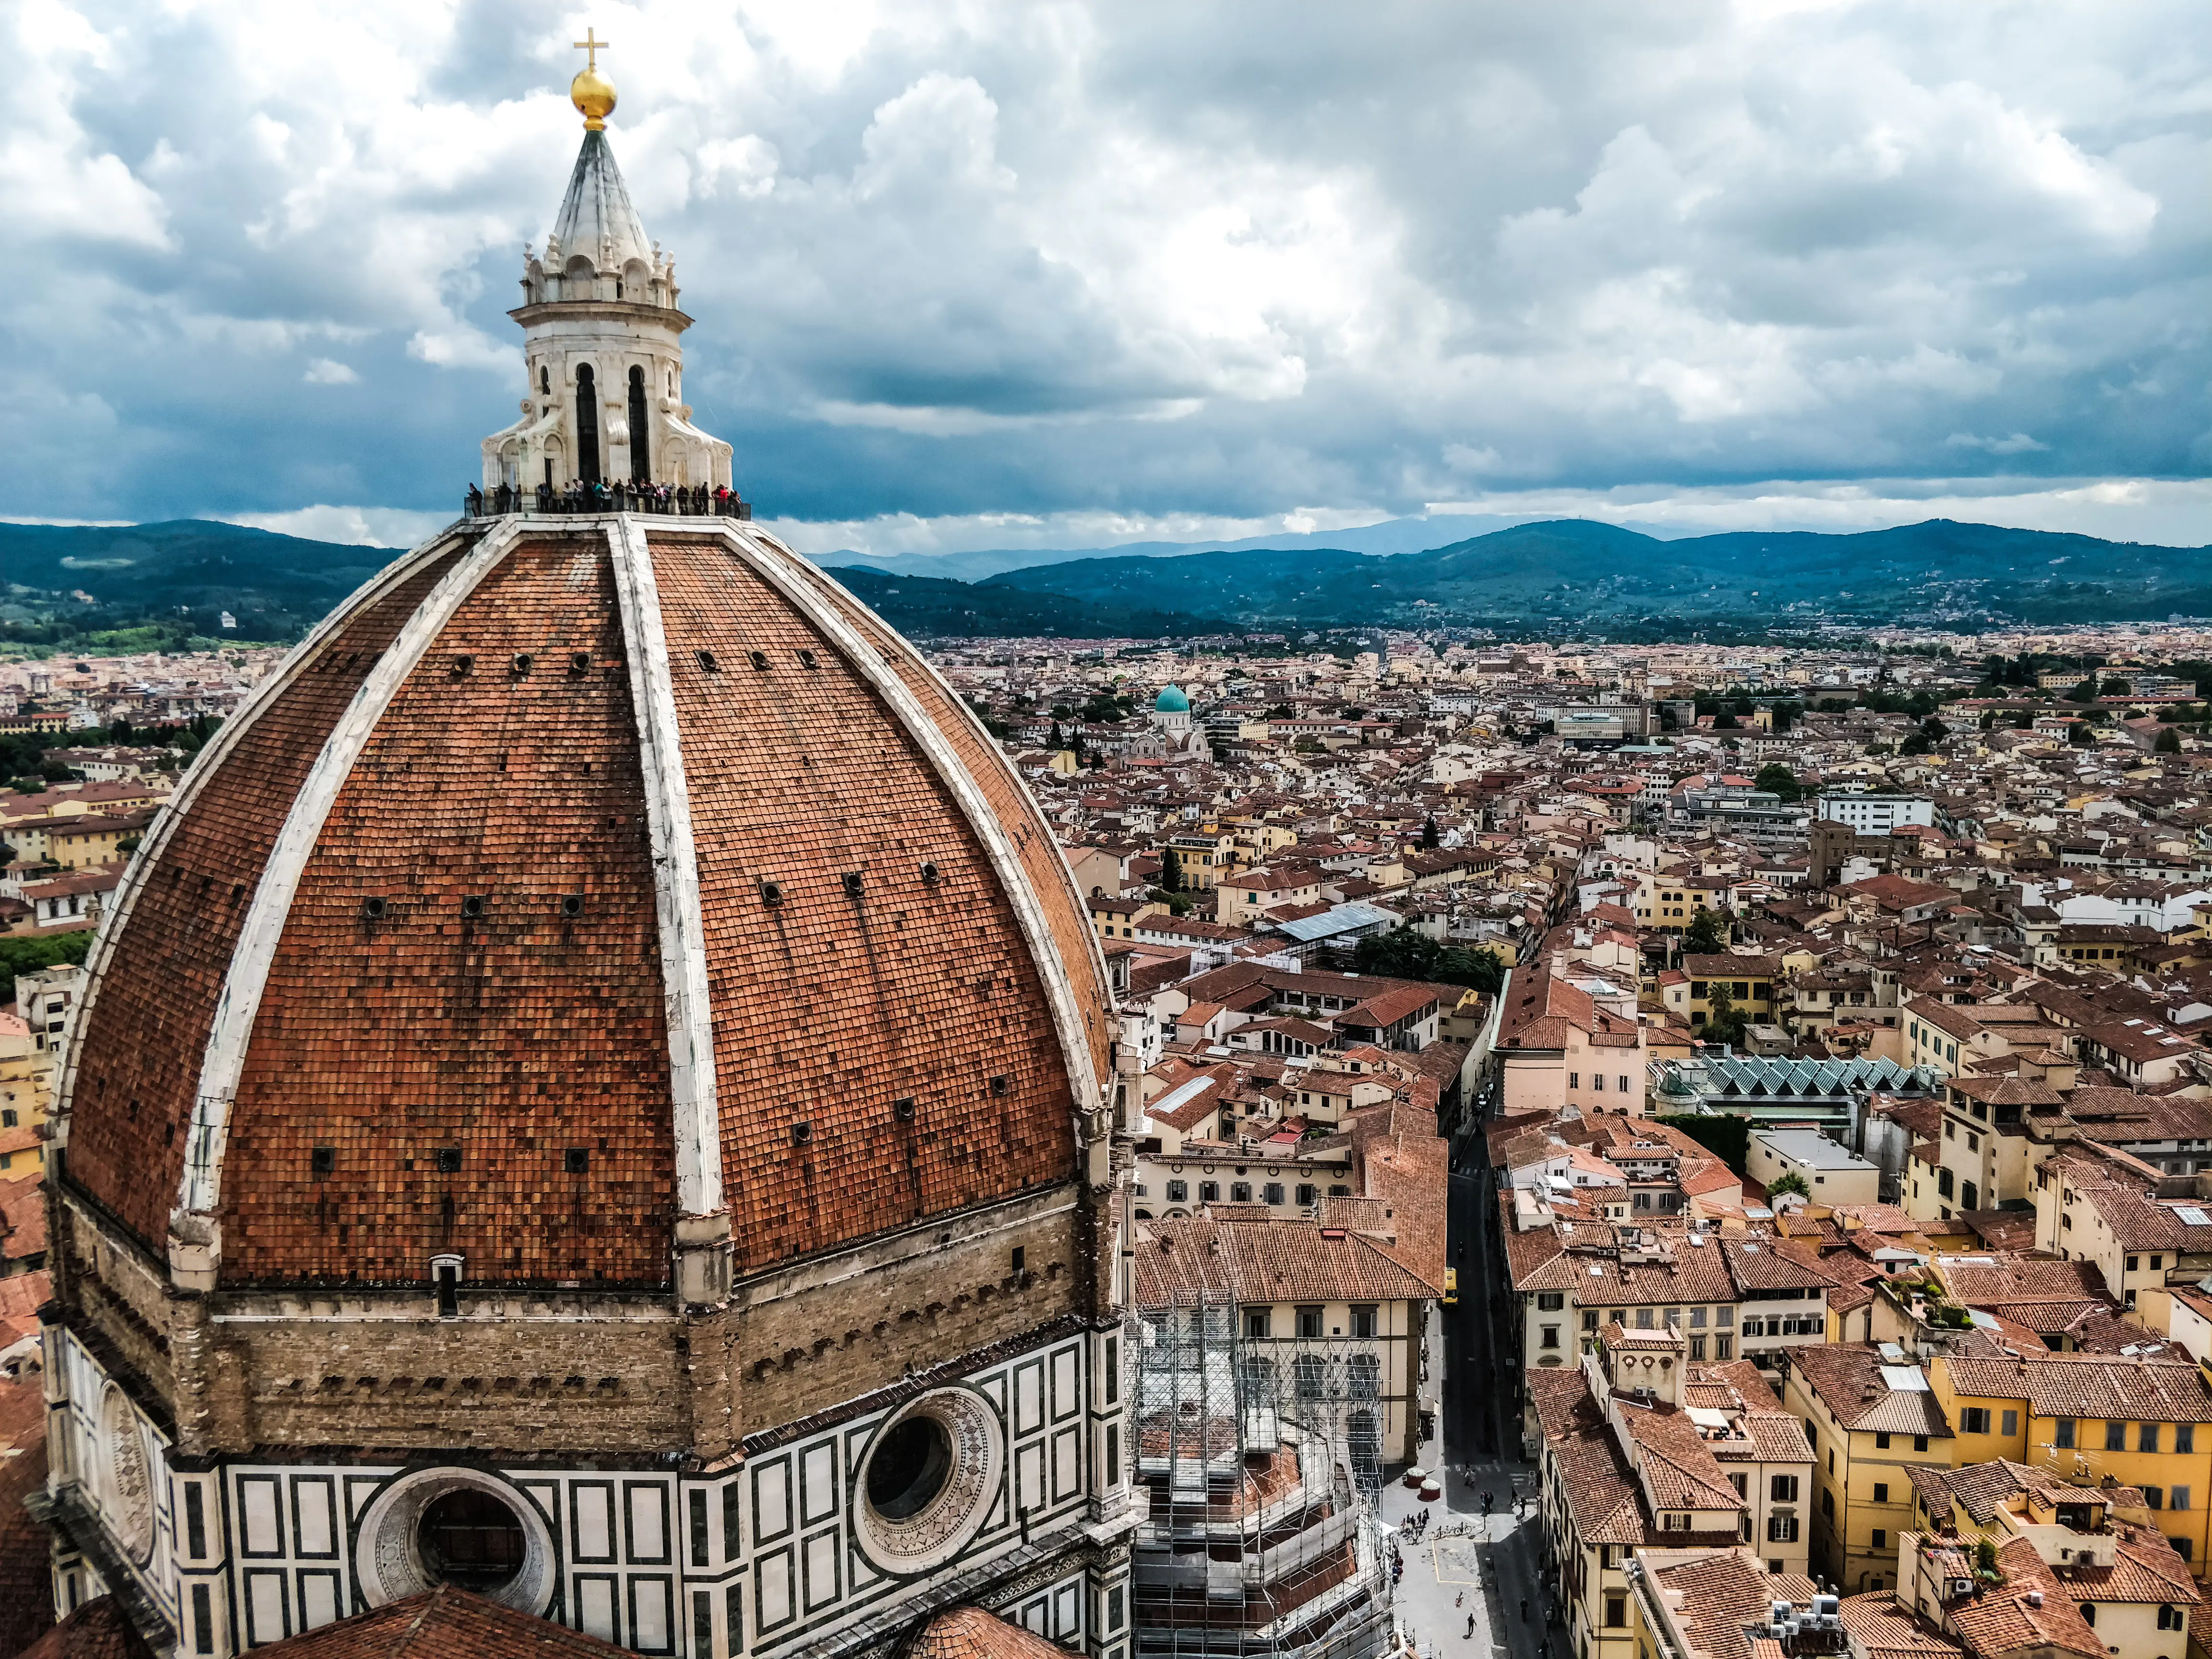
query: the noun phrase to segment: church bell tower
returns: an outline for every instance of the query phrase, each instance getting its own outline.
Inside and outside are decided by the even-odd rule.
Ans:
[[[591,56],[570,86],[571,100],[584,117],[584,138],[553,229],[542,251],[525,250],[524,302],[509,313],[523,328],[526,383],[518,422],[483,443],[483,486],[488,494],[504,485],[527,493],[544,484],[559,490],[573,481],[724,487],[732,485],[732,446],[693,427],[683,394],[681,335],[693,319],[678,308],[673,258],[647,237],[608,142],[605,122],[617,103],[614,87],[596,67],[596,51],[605,44],[592,38],[579,43]]]

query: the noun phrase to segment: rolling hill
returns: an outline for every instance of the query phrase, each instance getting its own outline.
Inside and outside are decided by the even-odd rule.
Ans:
[[[1559,520],[1516,526],[1420,552],[1384,556],[1328,550],[1219,552],[1188,556],[1080,560],[996,574],[979,585],[1054,592],[1091,602],[1227,616],[1242,623],[1320,627],[1434,623],[1590,624],[1620,633],[1726,620],[1786,626],[1793,621],[1971,623],[2006,617],[2039,623],[2212,614],[2212,559],[2206,550],[2157,547],[1941,520],[1858,534],[1740,532],[1665,541],[1596,521]]]
[[[920,636],[1189,636],[1237,630],[1455,624],[1541,630],[1591,629],[1626,641],[1728,628],[1750,634],[1821,623],[1974,624],[1992,621],[2060,623],[2212,615],[2212,549],[2162,547],[1942,520],[1855,535],[1741,532],[1666,541],[1598,521],[1558,520],[1516,526],[1422,551],[1380,554],[1299,544],[1170,554],[1155,548],[1025,566],[972,582],[839,562],[835,574],[896,626]],[[291,641],[392,556],[392,550],[334,544],[204,520],[117,527],[0,526],[0,644],[136,647],[191,639]],[[221,611],[237,618],[234,631],[218,629]]]

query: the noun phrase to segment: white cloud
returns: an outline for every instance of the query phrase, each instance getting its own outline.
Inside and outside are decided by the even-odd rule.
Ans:
[[[382,507],[317,505],[279,512],[211,514],[223,521],[300,538],[352,545],[410,547],[426,540],[452,522],[455,514]]]
[[[674,0],[635,0],[600,19],[621,100],[611,137],[648,228],[678,258],[696,420],[737,443],[741,486],[782,520],[958,545],[1020,522],[1067,545],[1281,522],[1304,502],[1385,516],[1493,490],[1605,504],[1624,488],[1679,504],[1754,500],[1783,478],[1777,511],[1837,512],[1833,487],[1915,501],[1966,465],[2032,471],[2031,494],[2189,477],[2212,454],[2212,125],[2191,0],[2091,10],[2039,0],[1996,14],[1926,0],[1630,10],[1155,9],[1056,0],[995,10],[941,0],[755,0],[714,13]],[[1,326],[15,388],[5,510],[61,516],[301,510],[300,502],[442,501],[474,470],[477,439],[512,418],[518,336],[507,318],[522,244],[549,228],[578,137],[563,93],[580,30],[529,13],[411,0],[374,12],[295,0],[25,0],[10,16],[20,90],[0,159],[18,273]],[[2183,512],[2077,495],[2068,514]]]
[[[2050,447],[2021,432],[2015,432],[2003,438],[1991,438],[1964,433],[1953,433],[1944,441],[1947,447],[1981,450],[1994,455],[2008,455],[2029,453],[2047,452]]]

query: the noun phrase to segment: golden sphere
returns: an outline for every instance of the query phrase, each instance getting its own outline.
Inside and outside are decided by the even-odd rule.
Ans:
[[[570,94],[572,103],[586,118],[585,125],[587,130],[603,130],[605,117],[614,110],[617,102],[615,88],[606,78],[594,69],[588,68],[575,76],[571,83]]]

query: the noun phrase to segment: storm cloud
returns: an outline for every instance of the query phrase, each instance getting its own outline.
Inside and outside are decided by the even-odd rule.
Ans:
[[[47,518],[238,517],[383,538],[447,513],[523,391],[513,304],[523,243],[546,231],[580,135],[564,93],[586,22],[615,44],[602,62],[622,94],[611,137],[649,231],[676,255],[696,421],[736,444],[740,487],[803,542],[927,549],[1323,529],[1399,514],[1583,510],[1660,523],[1858,523],[1918,501],[1985,501],[2107,534],[2207,540],[2212,461],[2212,78],[2202,4],[1065,5],[642,4],[579,12],[509,4],[21,0],[9,14],[17,106],[0,143],[0,209],[13,240],[0,513]]]

